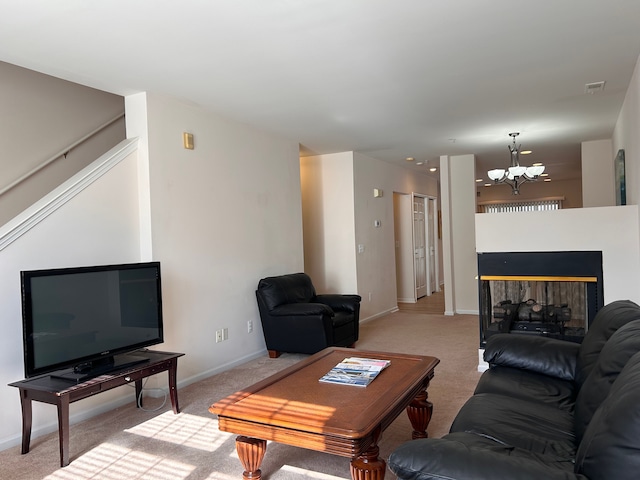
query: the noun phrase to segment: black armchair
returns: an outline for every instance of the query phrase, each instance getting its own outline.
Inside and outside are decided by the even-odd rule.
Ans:
[[[359,314],[361,297],[357,295],[327,294],[317,295],[309,276],[305,272],[264,278],[259,281],[256,293],[257,301],[267,349],[271,358],[276,358],[283,352],[312,354],[330,346],[353,347],[359,336]]]

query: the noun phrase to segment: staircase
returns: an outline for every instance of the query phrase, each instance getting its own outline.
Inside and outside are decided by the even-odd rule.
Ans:
[[[124,113],[120,113],[115,117],[89,132],[79,134],[77,139],[60,151],[55,153],[35,167],[4,185],[0,182],[0,225],[4,225],[21,212],[88,165],[105,152],[125,139]]]

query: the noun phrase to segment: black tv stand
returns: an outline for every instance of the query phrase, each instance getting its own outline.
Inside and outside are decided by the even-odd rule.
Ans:
[[[148,356],[127,354],[108,356],[97,360],[76,365],[73,369],[57,372],[51,375],[52,378],[68,381],[74,383],[81,383],[95,377],[105,374],[109,374],[118,370],[131,367],[149,361]]]
[[[69,407],[71,403],[120,386],[131,383],[135,384],[136,399],[141,399],[142,383],[144,378],[166,371],[168,375],[169,395],[174,413],[179,413],[176,379],[177,367],[177,360],[183,353],[164,352],[150,350],[134,352],[141,357],[146,357],[147,361],[128,367],[118,368],[107,373],[76,384],[51,375],[43,375],[8,384],[19,389],[22,409],[22,454],[28,453],[30,448],[32,417],[32,401],[36,401],[56,405],[58,413],[60,464],[63,467],[69,464]],[[140,407],[141,403],[136,402],[136,406]]]

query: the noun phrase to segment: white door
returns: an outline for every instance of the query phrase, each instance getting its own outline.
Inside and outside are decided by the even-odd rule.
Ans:
[[[436,200],[432,198],[426,199],[427,211],[427,228],[427,240],[426,244],[428,253],[427,258],[427,277],[426,284],[428,296],[438,290],[438,280],[436,276],[436,269],[437,259],[435,231],[437,230],[437,216]]]
[[[413,219],[414,241],[414,267],[415,277],[416,299],[423,297],[429,293],[427,287],[427,256],[426,233],[425,208],[425,198],[421,197],[413,197]]]

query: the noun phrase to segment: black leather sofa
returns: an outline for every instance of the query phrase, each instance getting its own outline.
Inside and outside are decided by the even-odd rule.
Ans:
[[[283,352],[312,354],[330,346],[353,347],[359,336],[359,317],[361,296],[357,295],[329,294],[317,294],[309,276],[305,272],[264,278],[259,281],[256,296],[266,345],[270,358],[276,358]]]
[[[488,340],[484,355],[490,367],[482,376],[474,393],[457,415],[448,434],[442,438],[414,440],[401,445],[389,456],[388,467],[401,480],[456,479],[523,479],[628,480],[640,478],[640,307],[631,301],[616,301],[600,309],[581,345],[550,338],[511,334],[496,334]]]

